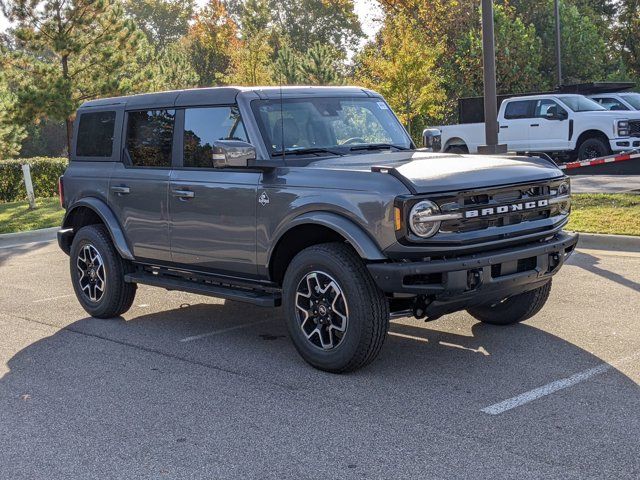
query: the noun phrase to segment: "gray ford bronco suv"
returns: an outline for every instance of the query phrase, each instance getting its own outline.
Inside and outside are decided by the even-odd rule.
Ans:
[[[410,315],[429,320],[463,309],[482,322],[505,325],[527,319],[540,310],[549,296],[552,279],[576,245],[577,235],[563,231],[570,211],[570,180],[548,159],[525,157],[494,157],[432,153],[417,148],[384,99],[374,91],[353,87],[230,88],[224,87],[165,92],[89,101],[78,109],[70,165],[61,179],[60,192],[66,215],[58,237],[60,248],[70,256],[71,279],[79,302],[90,315],[100,318],[118,317],[131,307],[138,283],[273,307],[283,306],[290,337],[301,356],[314,367],[333,372],[354,370],[371,362],[381,350],[391,318]]]

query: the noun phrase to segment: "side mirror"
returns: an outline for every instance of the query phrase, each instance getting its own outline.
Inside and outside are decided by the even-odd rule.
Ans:
[[[429,151],[438,152],[441,150],[441,130],[433,128],[429,128],[424,130],[422,135],[423,143],[423,147],[429,150]]]
[[[545,118],[549,120],[564,120],[568,118],[568,114],[564,111],[557,108],[557,106],[550,106],[545,115]]]
[[[254,146],[246,142],[237,140],[222,140],[214,142],[212,155],[213,163],[215,168],[235,168],[248,167],[251,162],[256,160],[256,150]]]

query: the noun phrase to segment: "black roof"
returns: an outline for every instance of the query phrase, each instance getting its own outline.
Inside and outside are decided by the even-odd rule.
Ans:
[[[221,87],[199,88],[152,93],[92,100],[82,104],[80,108],[116,105],[123,105],[127,108],[154,108],[174,106],[179,107],[213,104],[232,104],[236,102],[237,94],[245,92],[253,92],[257,97],[267,99],[274,99],[282,97],[296,97],[309,95],[338,96],[347,95],[378,96],[375,92],[358,87],[328,87],[306,86],[288,86],[276,87]]]

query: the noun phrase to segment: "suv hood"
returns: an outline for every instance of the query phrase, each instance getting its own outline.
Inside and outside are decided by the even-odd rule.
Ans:
[[[559,177],[564,175],[551,161],[534,157],[519,157],[443,154],[415,151],[417,152],[385,152],[319,160],[311,163],[309,167],[357,171],[371,171],[372,167],[384,167],[395,170],[393,174],[399,178],[414,193],[435,193],[440,192],[470,190],[479,188],[540,181]]]

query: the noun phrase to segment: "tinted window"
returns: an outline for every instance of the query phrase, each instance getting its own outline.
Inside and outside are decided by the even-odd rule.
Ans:
[[[546,118],[548,112],[553,106],[557,113],[567,113],[565,109],[559,106],[557,102],[552,100],[544,99],[536,101],[535,113],[535,117],[540,118]]]
[[[602,111],[606,110],[606,109],[594,101],[585,97],[577,95],[571,96],[558,96],[559,99],[572,110],[575,112],[594,111]]]
[[[76,156],[97,157],[111,157],[112,153],[115,121],[116,113],[111,110],[106,112],[100,112],[84,113],[80,115],[79,125],[78,129],[76,151]]]
[[[149,111],[128,112],[127,142],[126,140],[127,151],[134,166],[153,167],[167,167],[171,165],[172,143],[175,115],[175,110],[149,110]]]
[[[534,101],[514,101],[508,103],[505,110],[505,119],[512,119],[531,118],[533,115]]]
[[[184,147],[184,167],[212,167],[212,153],[213,143],[218,140],[238,140],[247,141],[247,135],[237,107],[216,107],[212,108],[202,108],[186,109],[185,114]]]

